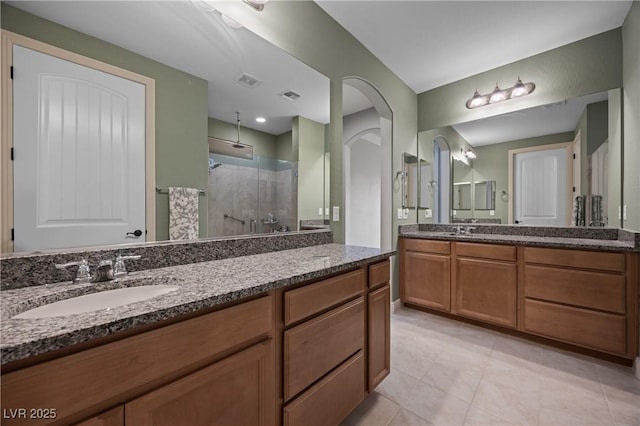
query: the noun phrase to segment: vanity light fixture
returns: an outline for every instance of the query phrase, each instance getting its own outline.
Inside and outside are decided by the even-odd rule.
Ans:
[[[264,9],[264,5],[269,1],[267,0],[243,0],[243,2],[247,4],[257,11],[261,11]]]
[[[482,95],[476,90],[471,98],[466,102],[466,106],[468,109],[472,109],[490,104],[496,103],[530,94],[535,90],[535,84],[531,82],[527,83],[523,83],[519,76],[517,82],[513,87],[506,89],[500,89],[497,83],[494,90],[491,94]]]
[[[460,148],[460,152],[459,156],[462,162],[463,161],[464,162],[463,158],[464,159],[474,159],[478,157],[471,147],[466,147],[468,148]]]

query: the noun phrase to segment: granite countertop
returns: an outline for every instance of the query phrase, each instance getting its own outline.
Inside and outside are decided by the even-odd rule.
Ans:
[[[467,242],[521,245],[537,247],[562,248],[625,252],[625,251],[636,252],[640,251],[639,237],[640,233],[612,228],[586,228],[550,227],[529,227],[519,226],[474,224],[472,233],[459,234],[455,232],[457,225],[420,224],[400,226],[399,237]]]
[[[518,235],[480,234],[466,234],[458,235],[447,232],[419,231],[402,233],[401,237],[440,240],[468,242],[522,245],[537,247],[565,248],[610,251],[636,251],[634,244],[628,241],[593,239],[557,237]]]
[[[41,354],[123,331],[145,324],[150,324],[236,300],[347,270],[367,263],[384,260],[395,252],[376,249],[335,244],[325,244],[295,249],[134,272],[124,279],[102,283],[76,284],[69,282],[27,287],[1,291],[0,312],[0,355],[2,364]],[[59,317],[36,319],[11,319],[14,315],[44,304],[102,290],[131,286],[166,284],[178,286],[178,290],[144,301],[98,311]]]

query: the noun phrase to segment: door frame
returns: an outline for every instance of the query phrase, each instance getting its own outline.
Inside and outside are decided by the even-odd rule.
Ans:
[[[0,253],[8,253],[13,252],[14,246],[11,236],[14,225],[13,210],[13,166],[11,158],[11,149],[13,145],[13,86],[11,80],[10,70],[13,63],[13,46],[17,45],[83,66],[107,73],[145,85],[145,213],[146,241],[155,241],[156,226],[155,205],[155,80],[151,78],[63,49],[5,30],[1,30],[1,40],[2,52],[0,72],[1,90],[1,123],[2,127],[0,153],[0,204]]]
[[[571,224],[571,219],[573,192],[571,190],[571,184],[573,181],[573,141],[570,142],[542,145],[510,150],[508,152],[508,192],[509,196],[508,203],[508,224],[513,224],[514,206],[514,201],[515,196],[513,179],[514,181],[514,158],[516,154],[564,148],[567,154],[567,161],[566,168],[568,188],[567,189],[567,223]]]

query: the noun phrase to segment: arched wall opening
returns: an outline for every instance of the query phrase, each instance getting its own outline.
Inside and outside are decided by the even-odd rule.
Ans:
[[[370,83],[358,78],[348,78],[343,81],[343,171],[344,192],[345,244],[357,245],[387,249],[392,249],[392,111],[382,96]],[[354,107],[353,98],[358,98],[362,101]]]

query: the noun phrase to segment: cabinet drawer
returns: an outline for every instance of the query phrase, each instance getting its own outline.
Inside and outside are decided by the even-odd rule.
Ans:
[[[490,244],[468,243],[455,243],[457,256],[461,256],[483,258],[495,260],[512,261],[516,261],[516,248],[513,246]]]
[[[369,275],[368,284],[370,289],[374,288],[387,283],[390,277],[390,261],[386,259],[386,261],[375,264],[369,266]]]
[[[289,325],[331,307],[339,304],[362,293],[364,289],[365,276],[363,270],[358,270],[327,279],[293,290],[285,292],[284,297],[284,317],[285,325]]]
[[[620,355],[625,355],[626,349],[626,336],[625,317],[606,313],[527,299],[524,303],[524,329],[529,332],[562,340],[566,342],[575,344]]]
[[[527,263],[533,263],[562,266],[579,268],[621,272],[625,271],[625,255],[621,253],[594,252],[588,251],[539,248],[526,247],[524,250],[524,261]]]
[[[284,396],[287,401],[364,347],[365,320],[363,297],[356,300],[288,330],[284,334]]]
[[[404,239],[405,245],[405,249],[408,251],[414,251],[431,253],[446,254],[450,254],[450,241],[440,241],[417,239]]]
[[[626,310],[625,289],[625,277],[620,275],[540,266],[526,265],[524,271],[524,289],[525,297],[534,298],[624,314]]]
[[[266,336],[273,332],[273,296],[266,296],[261,298],[110,343],[2,375],[2,407],[56,407],[57,422],[66,423],[82,419],[77,417],[78,413],[99,412],[110,407],[124,395],[130,394],[133,389],[141,392],[165,383],[203,364],[220,353],[262,336]]]
[[[304,393],[298,398],[284,408],[283,413],[283,420],[284,426],[314,426],[337,425],[364,399],[364,355],[360,352],[346,362],[315,386]]]

